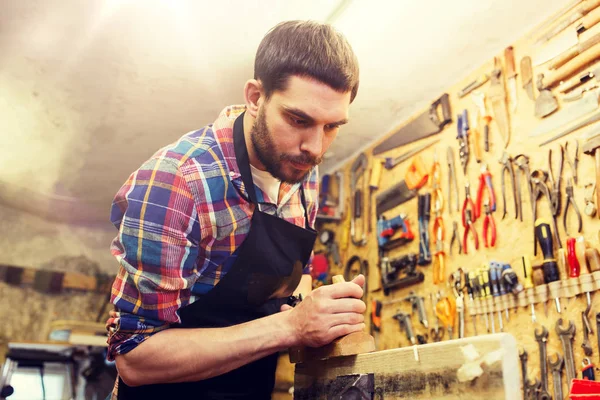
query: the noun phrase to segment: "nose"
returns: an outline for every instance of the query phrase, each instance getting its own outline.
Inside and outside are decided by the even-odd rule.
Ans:
[[[300,148],[301,152],[308,152],[312,156],[316,158],[321,156],[323,149],[323,143],[324,131],[322,127],[318,127],[313,130],[308,131],[303,138]]]

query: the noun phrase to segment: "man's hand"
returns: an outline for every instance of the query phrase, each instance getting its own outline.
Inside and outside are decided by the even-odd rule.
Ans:
[[[328,344],[337,338],[351,333],[363,330],[365,326],[364,321],[365,304],[362,300],[365,277],[360,274],[350,282],[346,282],[323,286],[313,291],[294,308],[287,305],[282,306],[281,311],[289,311],[289,320],[297,337],[298,344],[311,347],[319,347]]]

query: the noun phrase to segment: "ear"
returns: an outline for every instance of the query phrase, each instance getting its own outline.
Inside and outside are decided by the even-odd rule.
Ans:
[[[247,112],[254,118],[257,118],[259,106],[259,102],[261,102],[263,98],[263,90],[262,85],[260,81],[253,79],[251,79],[246,82],[244,89],[244,95],[246,107]]]

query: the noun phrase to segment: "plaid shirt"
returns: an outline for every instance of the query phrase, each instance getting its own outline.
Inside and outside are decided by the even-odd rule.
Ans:
[[[111,220],[119,231],[111,246],[111,251],[121,265],[112,287],[111,301],[120,313],[119,317],[108,322],[112,327],[108,342],[109,346],[108,359],[113,360],[115,355],[127,353],[151,335],[181,321],[177,311],[214,287],[227,273],[235,259],[232,255],[248,235],[254,206],[249,202],[236,160],[233,142],[233,125],[236,118],[245,110],[245,106],[231,106],[224,109],[213,124],[187,134],[174,143],[160,150],[132,174],[116,195],[111,209]],[[304,210],[301,203],[299,185],[281,183],[280,204],[256,187],[260,210],[299,226],[305,227]],[[318,173],[316,167],[303,182],[310,224],[314,228],[318,198]],[[304,273],[310,273],[308,264]]]

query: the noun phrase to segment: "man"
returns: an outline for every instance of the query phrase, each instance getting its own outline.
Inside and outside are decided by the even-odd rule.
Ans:
[[[309,261],[316,235],[313,229],[317,208],[317,166],[343,124],[348,121],[348,109],[359,88],[357,59],[346,40],[330,26],[312,22],[289,21],[278,25],[265,36],[257,51],[254,78],[247,81],[244,88],[245,105],[226,107],[213,124],[188,134],[158,152],[130,177],[115,198],[110,219],[120,230],[110,249],[121,265],[111,291],[116,311],[111,314],[108,358],[116,360],[119,376],[112,398],[124,399],[173,398],[224,399],[270,399],[278,351],[294,346],[322,346],[343,335],[363,329],[365,305],[361,300],[364,276],[343,284],[325,286],[310,293]],[[295,308],[285,304],[292,293],[307,295]]]

